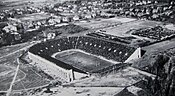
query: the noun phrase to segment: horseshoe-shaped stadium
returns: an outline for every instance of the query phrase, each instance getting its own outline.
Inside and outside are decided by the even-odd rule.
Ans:
[[[141,48],[136,48],[132,47],[119,43],[105,40],[92,37],[84,36],[78,36],[76,37],[67,37],[54,40],[47,41],[45,42],[39,43],[29,48],[28,54],[30,59],[38,66],[47,73],[51,74],[54,78],[59,78],[67,82],[70,82],[74,80],[89,76],[93,74],[104,73],[111,69],[115,68],[119,65],[122,65],[128,63],[133,60],[140,58],[142,54]]]

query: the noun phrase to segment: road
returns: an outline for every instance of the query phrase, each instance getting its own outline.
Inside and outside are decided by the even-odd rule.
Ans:
[[[30,42],[30,45],[24,47],[15,51],[5,55],[0,57],[0,59],[7,57],[16,53],[27,49],[28,48],[29,48],[35,44],[39,43],[40,42],[42,41],[37,41],[35,42]]]
[[[14,83],[16,79],[19,68],[19,63],[18,66],[17,66],[15,74],[11,83],[10,86],[9,90],[7,92],[6,96],[10,96],[12,89]]]
[[[5,55],[1,56],[0,59],[7,58],[9,57],[7,56],[13,55],[14,55],[14,54],[27,49],[34,45],[35,44],[39,43],[42,41],[37,41],[35,42],[29,42],[29,45],[22,48],[14,51]],[[20,65],[19,58],[17,58],[17,62],[18,64],[16,68],[15,74],[9,88],[7,91],[3,91],[8,93],[6,95],[6,96],[10,96],[12,91],[12,88],[14,84],[17,77],[18,72],[20,69],[19,70]]]

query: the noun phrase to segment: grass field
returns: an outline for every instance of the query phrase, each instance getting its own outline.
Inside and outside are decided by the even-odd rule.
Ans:
[[[15,9],[24,7],[29,6],[37,6],[35,7],[39,6],[43,6],[45,4],[52,4],[56,3],[60,2],[59,3],[67,0],[0,0],[0,4],[3,6],[0,6],[0,11],[3,10]]]
[[[19,64],[21,64],[18,72],[17,77],[14,84],[12,88],[14,90],[12,91],[17,90],[29,89],[31,88],[43,86],[49,84],[49,80],[44,77],[36,69],[32,67],[27,64],[23,64],[22,62],[17,62],[17,57],[19,57],[22,53],[23,55],[23,51],[26,48],[24,47],[31,45],[31,43],[25,43],[23,44],[16,45],[10,46],[6,46],[2,47],[0,53],[2,53],[2,56],[0,58],[0,91],[7,91],[9,88],[13,78],[16,70],[16,66]],[[22,50],[18,50],[22,48],[23,50]]]
[[[122,23],[120,19],[116,18],[112,18],[108,19],[103,19],[95,20],[91,20],[88,22],[77,22],[73,24],[77,25],[87,28],[92,29],[96,29],[110,26],[114,25],[118,25]]]
[[[125,23],[121,25],[115,26],[117,27],[112,27],[104,28],[103,30],[107,31],[106,32],[106,34],[108,34],[116,36],[120,36],[124,37],[127,36],[131,36],[130,33],[127,33],[129,30],[134,29],[146,28],[155,26],[160,24],[162,23],[152,21],[148,21],[136,20],[138,21],[128,22],[130,23]]]
[[[84,71],[89,72],[93,72],[106,67],[113,65],[119,62],[114,62],[113,60],[113,62],[108,60],[102,59],[102,56],[101,58],[85,52],[81,50],[82,51],[78,50],[68,50],[70,51],[65,51],[54,54],[53,58],[54,56],[57,59],[62,61],[75,67]]]
[[[31,67],[29,67],[24,65],[22,66],[21,64],[20,70],[18,72],[17,77],[14,84],[12,89],[14,90],[18,90],[29,89],[31,88],[43,86],[48,84],[49,82],[49,80],[47,80],[41,76],[38,72]],[[16,69],[5,65],[0,65],[0,91],[7,91],[9,88],[15,73]]]
[[[0,91],[5,91],[10,87],[10,83],[11,83],[15,73],[15,68],[4,65],[5,66],[1,65],[0,66]],[[22,80],[24,77],[25,79],[25,72],[24,74],[21,70],[20,72],[19,70],[18,75],[16,79],[16,82],[18,82]]]
[[[41,76],[43,75],[41,75],[35,70],[31,67],[27,66],[23,65],[25,66],[21,66],[20,69],[21,70],[25,73],[26,77],[25,75],[25,79],[24,77],[21,81],[17,82],[16,81],[13,87],[13,90],[17,90],[28,89],[33,88],[37,87],[35,88],[46,85],[50,82]],[[17,77],[19,75],[18,73]]]
[[[112,18],[104,19],[103,18],[96,20],[91,20],[88,22],[77,22],[74,24],[79,25],[81,26],[84,27],[91,29],[96,29],[106,27],[113,26],[117,26],[122,24],[125,23],[136,21],[137,19],[130,18],[118,17],[114,17],[116,18]]]
[[[142,73],[138,71],[133,68],[129,67],[125,67],[127,68],[119,70],[115,73],[110,73],[106,76],[100,77],[101,78],[94,77],[88,78],[85,80],[81,80],[74,82],[73,82],[69,84],[65,84],[65,85],[77,87],[123,87],[130,86],[136,83],[137,82],[138,82],[144,78],[144,74],[143,76]]]
[[[18,90],[29,89],[31,88],[43,86],[48,84],[50,82],[44,78],[35,70],[31,67],[29,67],[25,65],[21,65],[20,70],[18,72],[17,77],[14,84],[12,88],[14,90]],[[15,73],[16,69],[17,68],[5,65],[0,65],[0,91],[7,91],[9,88]]]
[[[101,30],[105,31],[103,33],[108,35],[112,35],[120,37],[134,37],[137,39],[130,40],[130,46],[139,46],[139,44],[144,44],[146,42],[155,42],[155,40],[145,37],[137,36],[138,35],[133,35],[130,33],[134,32],[139,29],[146,28],[154,27],[160,25],[160,26],[164,26],[162,22],[153,21],[145,20],[139,20],[131,18],[119,17],[117,17],[113,18],[106,19],[94,20],[90,20],[90,22],[80,22],[74,23],[83,27],[86,27],[93,30],[93,31],[90,32],[98,32],[96,31]]]
[[[23,7],[28,5],[28,6],[32,5],[30,6],[37,6],[42,5],[46,3],[53,3],[51,4],[56,3],[58,3],[66,1],[72,1],[70,0],[0,0],[0,4],[5,6],[6,9],[15,8],[19,7],[17,6]],[[32,4],[29,2],[34,2]]]
[[[0,55],[1,53],[0,57],[1,57],[8,54],[16,51],[29,45],[31,44],[28,42],[25,43],[23,43],[9,46],[5,46],[0,48]]]
[[[31,14],[27,14],[19,17],[17,18],[20,19],[22,21],[33,21],[42,20],[46,19],[50,17],[50,14],[42,13],[35,13]]]

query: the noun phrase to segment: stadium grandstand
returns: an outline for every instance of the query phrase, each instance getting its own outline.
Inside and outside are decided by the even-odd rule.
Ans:
[[[35,63],[40,65],[40,67],[44,68],[53,73],[55,77],[58,77],[68,82],[88,76],[94,73],[100,72],[98,71],[101,70],[110,69],[106,67],[110,67],[114,65],[106,64],[105,64],[104,68],[95,67],[93,68],[97,70],[90,71],[93,69],[86,70],[83,70],[82,66],[77,66],[74,64],[70,64],[68,63],[53,57],[53,54],[57,53],[61,53],[61,52],[74,49],[77,50],[81,50],[85,52],[96,56],[97,57],[102,57],[106,59],[107,60],[115,61],[121,64],[130,63],[130,61],[140,58],[142,55],[142,53],[141,48],[135,48],[131,47],[121,44],[108,41],[96,38],[86,36],[82,36],[78,37],[70,37],[62,38],[45,42],[40,43],[35,45],[30,48],[28,52],[29,56],[29,58],[33,60]],[[116,67],[115,63],[114,66]],[[85,65],[88,66],[88,64]]]

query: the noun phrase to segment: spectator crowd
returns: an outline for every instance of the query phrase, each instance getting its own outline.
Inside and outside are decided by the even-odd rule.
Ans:
[[[81,36],[83,37],[72,37],[62,38],[57,40],[53,40],[46,42],[41,43],[36,45],[32,47],[31,47],[29,51],[35,54],[40,55],[50,56],[57,52],[60,52],[65,50],[74,49],[79,49],[84,51],[95,55],[104,57],[110,60],[114,60],[120,62],[125,62],[131,55],[136,49],[135,48],[120,44],[107,41],[95,38],[89,37],[85,37]]]
[[[171,37],[174,36],[174,31],[172,30],[167,29],[160,26],[155,26],[157,27],[149,28],[139,29],[132,33],[133,35],[137,35],[140,36],[145,37],[159,41],[160,40],[166,39]]]

